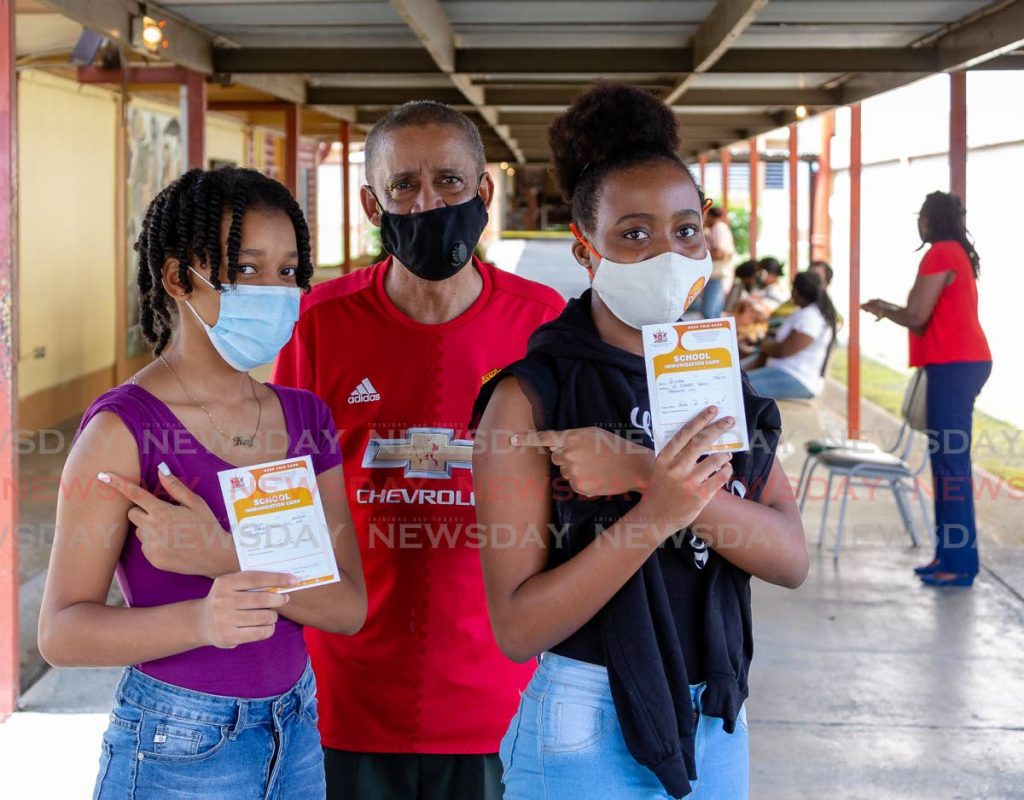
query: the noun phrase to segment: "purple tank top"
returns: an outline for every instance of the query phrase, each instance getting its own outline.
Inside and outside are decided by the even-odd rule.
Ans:
[[[143,672],[159,680],[191,690],[223,696],[254,698],[276,696],[289,690],[302,673],[307,658],[301,625],[281,617],[271,638],[225,650],[208,646],[136,665]],[[158,479],[157,465],[164,460],[174,474],[206,501],[228,536],[229,524],[216,472],[235,466],[206,449],[161,400],[137,385],[123,384],[98,397],[84,414],[79,431],[99,412],[116,413],[134,436],[139,449],[142,487],[169,501]],[[287,458],[309,455],[317,475],[342,463],[336,428],[329,407],[311,392],[269,384],[280,399],[289,440]],[[131,523],[115,574],[129,607],[151,607],[207,596],[213,581],[203,576],[182,575],[156,569],[145,557]]]

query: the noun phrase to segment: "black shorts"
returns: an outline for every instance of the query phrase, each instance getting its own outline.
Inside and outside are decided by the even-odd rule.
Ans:
[[[332,749],[324,747],[328,800],[501,800],[504,792],[501,782],[502,766],[497,754],[440,755],[416,754],[364,753]]]

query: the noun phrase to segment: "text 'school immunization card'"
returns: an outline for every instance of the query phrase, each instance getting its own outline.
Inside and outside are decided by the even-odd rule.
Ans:
[[[219,471],[218,473],[241,571],[260,570],[289,573],[301,581],[298,585],[274,590],[284,592],[337,582],[340,578],[311,460],[308,456]]]
[[[737,424],[726,432],[707,449],[705,453],[743,451],[749,449],[742,390],[742,382],[734,319],[729,317],[670,324],[644,325],[642,331],[655,449],[658,453],[679,429],[706,408],[713,405],[718,408],[718,417],[733,416]]]

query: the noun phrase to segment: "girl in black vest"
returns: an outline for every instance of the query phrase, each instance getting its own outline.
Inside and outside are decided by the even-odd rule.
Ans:
[[[671,110],[644,91],[605,83],[585,93],[550,130],[555,172],[574,213],[574,257],[590,273],[593,287],[532,336],[526,357],[487,382],[474,410],[478,431],[474,468],[478,516],[484,532],[483,567],[494,635],[503,652],[518,662],[540,656],[540,665],[501,744],[506,800],[683,797],[695,789],[699,798],[746,798],[748,751],[744,705],[752,646],[749,576],[796,588],[809,569],[803,530],[792,493],[775,455],[780,419],[774,403],[745,388],[745,415],[752,446],[750,452],[701,458],[700,453],[734,423],[710,407],[682,429],[655,459],[639,326],[677,321],[711,273],[701,220],[704,197],[678,155],[679,137]]]

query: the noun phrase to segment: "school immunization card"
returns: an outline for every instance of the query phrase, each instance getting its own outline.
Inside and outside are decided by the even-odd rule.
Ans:
[[[299,580],[298,585],[274,590],[284,592],[338,582],[340,578],[310,456],[304,456],[221,471],[218,474],[241,570],[264,570],[291,574]]]
[[[655,449],[658,453],[679,429],[706,408],[713,405],[718,408],[718,417],[733,416],[737,423],[707,448],[706,453],[744,451],[749,449],[734,318],[728,317],[669,324],[644,325],[642,332]]]

